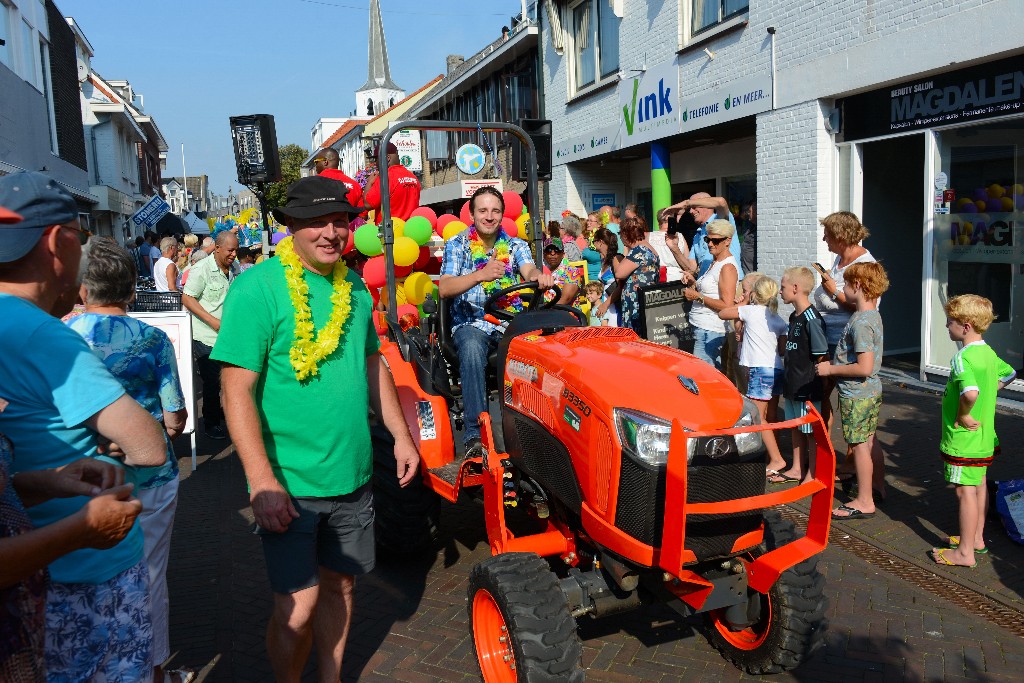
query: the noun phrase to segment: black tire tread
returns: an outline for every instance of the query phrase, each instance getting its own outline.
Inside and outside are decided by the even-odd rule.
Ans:
[[[825,615],[827,600],[824,594],[825,577],[817,571],[817,557],[811,557],[784,572],[769,593],[772,601],[773,616],[772,631],[764,643],[758,650],[747,651],[734,648],[718,634],[713,625],[707,627],[709,641],[734,665],[750,674],[761,675],[778,673],[796,668],[822,646],[826,629]],[[793,523],[782,519],[778,512],[770,511],[765,514],[765,547],[770,550],[794,540],[796,535]]]
[[[398,556],[407,556],[422,553],[432,549],[437,538],[439,517],[437,496],[424,485],[422,478],[418,476],[404,488],[399,485],[396,475],[396,461],[394,455],[394,442],[389,432],[381,428],[374,428],[371,432],[373,451],[373,485],[375,509],[375,535],[378,548],[385,553]]]
[[[577,634],[577,624],[570,612],[568,602],[548,564],[534,553],[506,553],[489,558],[475,566],[470,575],[468,592],[471,623],[473,599],[479,589],[487,590],[499,605],[508,628],[516,660],[518,679],[521,683],[582,683],[586,677],[581,664],[582,646]]]

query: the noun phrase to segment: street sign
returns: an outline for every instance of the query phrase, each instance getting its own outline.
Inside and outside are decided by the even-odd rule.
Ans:
[[[459,170],[468,175],[475,175],[483,170],[486,157],[482,148],[475,144],[468,143],[461,146],[456,153],[456,164]]]
[[[166,215],[170,210],[170,205],[158,195],[154,195],[147,203],[134,214],[131,217],[132,222],[137,226],[145,225],[147,229],[154,227],[158,221]]]
[[[501,179],[482,179],[480,180],[465,180],[461,181],[462,187],[462,194],[463,198],[470,198],[480,187],[487,186],[495,187],[499,192],[503,192],[503,184]]]

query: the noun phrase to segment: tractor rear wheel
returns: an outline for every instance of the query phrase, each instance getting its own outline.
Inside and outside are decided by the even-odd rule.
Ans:
[[[582,647],[576,631],[576,623],[570,612],[567,598],[560,588],[556,577],[546,562],[534,553],[506,553],[489,558],[474,567],[470,575],[468,594],[472,636],[484,683],[581,683],[586,678],[581,663]]]
[[[437,496],[424,485],[422,477],[418,475],[404,488],[400,486],[396,472],[397,465],[394,453],[394,440],[386,429],[376,426],[371,429],[373,452],[373,483],[375,518],[375,535],[378,548],[386,553],[394,555],[413,555],[429,550],[437,538],[439,517]]]
[[[708,638],[724,657],[748,673],[760,675],[777,673],[793,669],[807,659],[823,642],[826,601],[824,594],[825,578],[817,571],[817,557],[812,557],[796,565],[783,573],[766,595],[750,590],[750,600],[760,600],[760,619],[748,627],[736,627],[727,620],[725,609],[709,612],[706,616]],[[795,539],[794,524],[784,520],[774,511],[765,514],[765,536],[764,549],[756,553],[768,552]]]

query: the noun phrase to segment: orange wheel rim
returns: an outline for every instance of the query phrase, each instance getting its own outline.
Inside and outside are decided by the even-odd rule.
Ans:
[[[765,642],[771,627],[773,617],[771,603],[771,599],[766,597],[762,602],[762,609],[765,614],[763,619],[751,626],[740,630],[733,630],[728,622],[724,620],[725,610],[717,610],[710,613],[715,628],[721,637],[736,649],[748,651],[757,649]]]
[[[478,660],[485,683],[513,683],[517,680],[515,662],[508,631],[504,618],[494,598],[488,591],[481,589],[476,592],[473,599],[472,624],[475,646]]]

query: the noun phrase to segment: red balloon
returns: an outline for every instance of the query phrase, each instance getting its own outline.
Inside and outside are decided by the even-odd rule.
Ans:
[[[502,193],[504,201],[504,216],[512,219],[513,221],[522,215],[523,202],[520,196],[516,193],[512,191],[506,191]]]
[[[348,235],[346,243],[343,249],[342,254],[347,254],[353,249],[354,245],[354,229],[349,229]]]
[[[395,265],[395,274],[396,278],[404,277],[410,274],[413,270],[413,266],[399,266]]]
[[[518,237],[518,226],[513,219],[506,216],[502,218],[501,227],[509,237]]]
[[[437,216],[435,211],[429,207],[425,206],[421,206],[413,211],[410,215],[410,218],[416,216],[422,216],[428,219],[432,228],[436,225],[437,220]]]
[[[411,324],[414,326],[419,324],[419,312],[416,306],[409,304],[403,304],[398,307],[397,312],[398,319],[400,319],[408,315],[412,317]]]
[[[385,257],[381,255],[369,259],[364,266],[362,276],[364,281],[369,288],[373,289],[382,287],[386,283],[385,268]]]
[[[438,217],[434,226],[435,231],[439,236],[443,236],[443,230],[449,223],[459,219],[452,214],[445,213]]]
[[[379,303],[380,295],[380,290],[375,288],[368,288],[369,293],[370,292],[374,307],[375,309]]]
[[[472,225],[473,219],[470,210],[470,202],[466,201],[462,208],[460,212],[460,220],[468,226]]]
[[[420,247],[420,252],[419,256],[412,266],[413,270],[416,271],[423,268],[431,258],[431,254],[430,249],[426,246]]]

